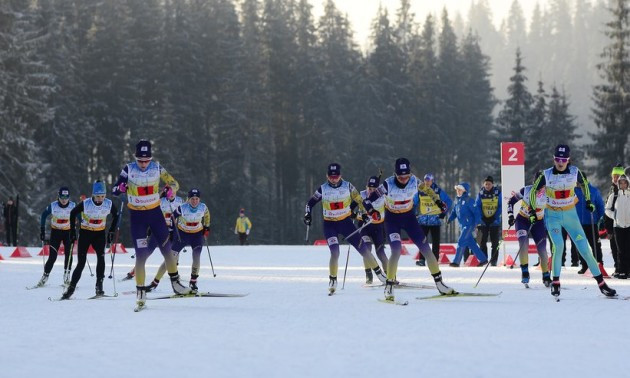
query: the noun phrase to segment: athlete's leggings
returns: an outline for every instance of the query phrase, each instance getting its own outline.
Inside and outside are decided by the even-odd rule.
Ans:
[[[387,272],[387,279],[391,281],[396,279],[398,264],[401,253],[401,233],[403,229],[418,248],[420,252],[424,257],[431,274],[435,274],[440,272],[439,266],[436,258],[433,254],[426,237],[416,219],[412,211],[401,213],[393,213],[386,210],[385,219],[385,224],[391,249],[391,254],[388,265]]]
[[[324,220],[324,235],[327,241],[331,254],[329,262],[329,272],[330,276],[336,277],[338,272],[339,246],[338,235],[340,234],[346,237],[357,230],[349,217],[339,221],[330,221]],[[358,232],[345,240],[349,243],[363,256],[364,269],[374,269],[378,268],[378,264],[368,248],[361,240],[360,233]]]
[[[376,224],[373,223],[368,225],[361,231],[362,239],[363,243],[367,246],[368,249],[371,253],[372,245],[375,245],[376,250],[376,254],[381,263],[384,270],[387,271],[388,260],[387,256],[385,252],[385,238],[384,223],[380,223]]]
[[[77,257],[77,265],[72,275],[71,284],[75,288],[80,279],[87,260],[87,253],[90,244],[95,251],[97,257],[96,274],[97,279],[104,279],[105,263],[104,252],[106,240],[106,230],[98,231],[92,231],[81,229],[79,235]]]
[[[195,233],[189,233],[179,230],[179,233],[181,241],[175,237],[175,241],[172,244],[172,253],[178,258],[180,252],[185,246],[189,245],[192,249],[192,255],[193,259],[192,263],[191,276],[195,277],[199,275],[200,265],[200,257],[204,243],[203,230]],[[159,281],[166,271],[166,264],[162,263],[158,269],[155,278],[155,280]]]
[[[151,239],[156,241],[161,252],[164,257],[167,270],[170,276],[177,276],[177,260],[171,251],[171,243],[167,226],[164,221],[164,217],[160,208],[158,207],[148,210],[137,210],[129,209],[130,217],[132,241],[133,241],[136,253],[135,270],[136,285],[139,287],[144,287],[146,273],[145,268],[146,261],[153,251],[149,246],[147,238],[147,229],[151,228]]]
[[[546,244],[546,231],[544,221],[540,220],[531,225],[529,219],[519,214],[518,214],[515,220],[515,229],[519,244],[519,257],[520,265],[528,265],[529,234],[531,235],[536,245],[537,251],[540,259],[540,263],[543,273],[549,272]]]
[[[44,268],[44,272],[49,275],[56,261],[58,255],[58,251],[62,242],[64,246],[65,250],[64,265],[64,271],[71,269],[70,260],[72,255],[70,239],[70,230],[65,230],[51,229],[49,248],[49,256],[47,260]]]
[[[560,277],[562,262],[562,256],[565,248],[561,230],[565,229],[575,244],[580,254],[584,259],[594,277],[599,276],[601,273],[594,257],[579,219],[575,208],[567,210],[554,210],[547,208],[545,211],[545,225],[552,242],[552,265],[553,277]]]
[[[473,232],[475,228],[473,225],[462,227],[456,250],[456,254],[454,258],[453,263],[459,264],[462,256],[466,248],[470,249],[480,262],[486,262],[488,259],[479,246],[473,236]]]

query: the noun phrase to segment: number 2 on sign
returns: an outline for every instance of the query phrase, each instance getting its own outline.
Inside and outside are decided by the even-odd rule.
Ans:
[[[509,158],[508,156],[508,161],[514,161],[514,162],[518,161],[517,157],[518,151],[518,149],[514,147],[510,147],[509,149],[508,147]]]

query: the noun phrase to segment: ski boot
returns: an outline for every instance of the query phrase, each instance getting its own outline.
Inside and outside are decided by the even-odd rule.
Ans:
[[[392,303],[395,299],[394,292],[394,285],[395,285],[394,281],[387,280],[385,284],[384,294],[386,302],[387,301],[392,301]]]
[[[416,263],[417,266],[422,266],[420,267],[426,266],[426,262],[425,259],[419,259]]]
[[[460,264],[458,263],[451,262],[453,263],[449,263],[449,267],[460,267]]]
[[[616,290],[613,289],[608,286],[604,280],[602,275],[601,274],[593,278],[597,279],[596,280],[598,284],[600,290],[602,294],[603,294],[607,297],[613,297],[617,296]]]
[[[189,282],[189,286],[192,292],[196,294],[198,291],[197,281],[198,275],[191,275],[191,278]]]
[[[528,269],[528,265],[524,264],[525,265],[521,265],[522,277],[521,281],[527,288],[530,286],[528,286],[530,278],[530,275]]]
[[[558,298],[560,294],[560,284],[559,277],[554,277],[554,278],[551,284],[551,293],[555,298],[556,296],[556,300],[560,300]]]
[[[70,284],[62,295],[61,299],[63,300],[67,300],[71,297],[75,290],[75,286],[71,284]]]
[[[385,283],[387,280],[386,276],[385,276],[381,270],[381,268],[377,266],[377,267],[373,269],[376,276],[379,280],[381,283]]]
[[[450,295],[457,294],[457,293],[454,289],[447,286],[442,282],[442,279],[441,272],[439,272],[431,275],[433,276],[436,286],[441,295]]]
[[[545,287],[550,287],[551,283],[551,281],[550,272],[546,272],[542,273],[542,280]]]
[[[585,265],[583,266],[579,269],[577,273],[579,274],[583,274],[587,271],[588,267]]]
[[[63,282],[64,280],[64,285],[67,286],[70,284],[71,278],[71,270],[69,269],[64,271]]]
[[[105,294],[104,290],[103,289],[103,278],[98,278],[96,282],[95,291],[96,296],[101,296]]]
[[[187,295],[191,293],[191,289],[186,287],[185,286],[181,284],[179,274],[175,272],[172,276],[170,272],[169,274],[172,286],[172,288],[175,294],[182,295]]]
[[[135,269],[132,269],[130,272],[129,271],[124,279],[123,277],[123,281],[130,280],[134,278],[135,276]]]
[[[146,301],[146,292],[145,287],[139,286],[135,287],[137,288],[136,295],[137,293],[136,302],[136,312],[141,310],[141,309],[145,307]]]
[[[337,277],[333,276],[329,276],[329,296],[334,294],[336,290],[337,284]]]
[[[373,283],[373,275],[371,269],[367,268],[369,269],[365,269],[366,279],[366,284],[368,284],[368,285]]]
[[[147,292],[150,292],[157,288],[158,284],[159,284],[159,280],[158,279],[154,279],[150,284],[143,289]]]
[[[41,287],[45,285],[49,277],[49,273],[43,273],[43,274],[40,280],[37,284],[36,286],[39,287]]]

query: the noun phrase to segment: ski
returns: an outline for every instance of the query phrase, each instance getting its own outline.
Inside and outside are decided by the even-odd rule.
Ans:
[[[117,293],[113,295],[107,295],[103,294],[101,295],[97,295],[87,298],[89,300],[93,299],[108,298],[114,298],[118,297],[118,293]]]
[[[410,284],[404,283],[401,283],[394,285],[394,288],[399,289],[435,289],[435,285]],[[386,284],[364,284],[363,287],[370,288],[384,288]]]
[[[530,289],[530,287],[528,283],[523,283],[525,288],[528,289]]]
[[[148,298],[146,299],[148,300],[171,299],[181,298],[185,298],[208,297],[244,297],[249,294],[231,294],[223,293],[201,292],[198,293],[184,294],[175,294],[171,295]]]
[[[26,290],[31,290],[41,288],[45,286],[46,285],[42,285],[37,284],[37,285],[32,286],[28,286],[27,285]]]
[[[471,293],[461,292],[457,292],[453,294],[439,294],[431,296],[420,297],[416,297],[416,299],[421,300],[427,300],[447,298],[454,297],[491,297],[500,296],[503,292],[495,293]]]
[[[68,300],[71,298],[65,299],[61,297],[57,298],[48,297],[48,300],[53,302],[57,301],[61,301]]]
[[[384,299],[382,298],[378,298],[377,300],[382,303],[390,304],[395,305],[403,306],[407,306],[409,302],[407,301],[389,300]]]
[[[135,278],[135,276],[127,276],[117,280],[118,282],[122,282],[131,280]]]
[[[142,304],[144,305],[136,305],[134,308],[134,312],[140,312],[142,310],[146,309],[146,305]]]

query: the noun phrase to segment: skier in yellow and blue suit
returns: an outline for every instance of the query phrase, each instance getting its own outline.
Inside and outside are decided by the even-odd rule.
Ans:
[[[607,296],[616,296],[616,291],[606,284],[588,243],[576,211],[575,206],[578,200],[575,194],[575,188],[578,182],[583,186],[584,190],[585,203],[587,211],[593,212],[596,208],[591,202],[590,193],[587,178],[577,167],[570,164],[570,149],[568,145],[560,144],[555,148],[554,159],[554,166],[543,171],[542,175],[535,181],[530,192],[529,203],[536,203],[536,192],[546,184],[547,204],[544,217],[546,229],[550,236],[552,243],[552,266],[553,278],[551,286],[551,294],[557,298],[560,294],[560,277],[562,256],[564,249],[564,241],[562,237],[562,227],[566,230],[576,245],[580,254],[584,259],[598,284],[600,291]],[[533,206],[528,214],[532,223],[537,219],[536,210]]]

